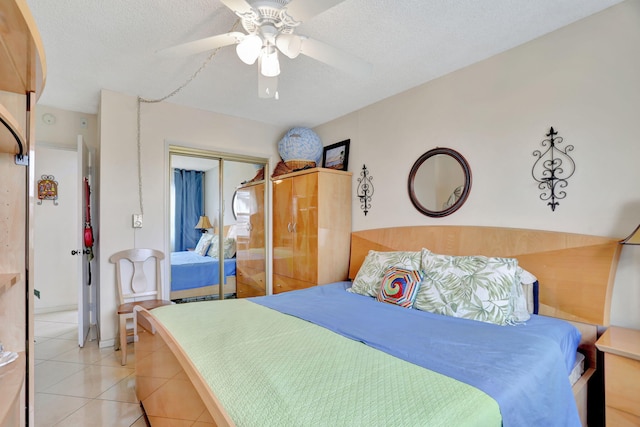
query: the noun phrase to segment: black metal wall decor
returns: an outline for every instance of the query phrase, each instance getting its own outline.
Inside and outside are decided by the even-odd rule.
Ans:
[[[364,164],[360,173],[361,177],[357,179],[358,183],[357,192],[357,196],[360,200],[361,208],[366,216],[371,206],[370,202],[371,202],[374,191],[374,187],[372,183],[373,178],[369,173],[369,172]]]
[[[558,200],[566,198],[566,192],[562,189],[567,187],[569,178],[575,173],[575,163],[568,153],[574,149],[574,145],[568,145],[563,149],[557,146],[563,142],[563,137],[557,137],[558,133],[552,126],[549,132],[541,143],[543,147],[549,147],[543,152],[537,149],[533,153],[534,157],[538,158],[534,164],[532,170],[532,175],[534,179],[538,184],[538,188],[543,191],[540,196],[540,200],[547,201],[553,212],[559,204]]]

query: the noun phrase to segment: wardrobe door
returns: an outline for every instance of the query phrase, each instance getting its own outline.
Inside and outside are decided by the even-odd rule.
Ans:
[[[318,260],[318,173],[310,173],[291,178],[292,184],[292,194],[291,199],[293,230],[293,252],[294,256],[293,269],[293,277],[304,282],[309,282],[309,286],[317,284]]]
[[[264,208],[264,182],[256,184],[252,184],[240,187],[236,192],[239,202],[247,208],[237,213],[237,226],[240,231],[237,237],[237,297],[249,297],[266,295],[266,282]]]
[[[292,203],[291,205],[293,183],[291,179],[273,180],[273,271],[276,276],[293,277],[293,265],[294,261],[293,250],[293,234]],[[276,292],[276,285],[274,282],[274,292]]]

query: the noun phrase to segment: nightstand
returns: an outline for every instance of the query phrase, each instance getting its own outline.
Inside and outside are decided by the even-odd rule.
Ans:
[[[604,333],[596,343],[597,348],[605,353],[605,359],[604,363],[606,419],[607,426],[640,426],[640,330],[630,329],[612,326]]]

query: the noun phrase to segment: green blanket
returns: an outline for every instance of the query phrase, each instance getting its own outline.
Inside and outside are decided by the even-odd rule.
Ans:
[[[157,308],[152,312],[171,332],[184,349],[236,424],[242,426],[501,426],[501,418],[497,403],[482,391],[453,379],[409,363],[313,324],[245,300],[225,300],[176,305]]]

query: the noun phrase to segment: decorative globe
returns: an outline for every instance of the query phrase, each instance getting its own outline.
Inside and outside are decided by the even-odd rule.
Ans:
[[[312,129],[301,127],[294,127],[288,131],[278,143],[278,151],[283,161],[297,160],[314,161],[317,166],[321,166],[321,162],[323,153],[323,146],[320,138]]]

